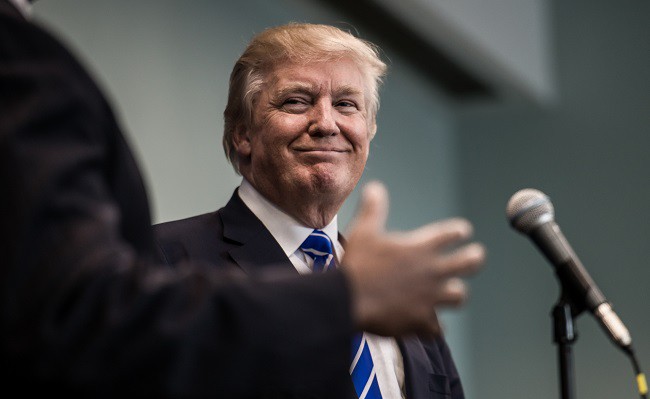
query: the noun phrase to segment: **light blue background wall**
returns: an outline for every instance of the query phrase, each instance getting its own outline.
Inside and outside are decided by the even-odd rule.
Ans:
[[[551,2],[558,95],[557,103],[545,109],[527,109],[521,105],[497,110],[465,110],[458,118],[463,209],[475,222],[478,236],[488,245],[490,256],[484,272],[473,281],[473,298],[470,308],[469,324],[475,383],[480,398],[558,398],[557,357],[552,337],[550,312],[559,295],[559,289],[551,268],[527,238],[511,229],[506,222],[505,211],[507,201],[518,189],[536,187],[549,195],[555,207],[557,221],[592,276],[631,331],[642,365],[650,368],[650,296],[647,291],[650,278],[650,154],[650,2],[637,0],[610,1],[559,0]],[[577,398],[637,398],[631,363],[613,346],[590,315],[583,315],[575,321],[579,336],[574,346]]]
[[[471,280],[472,296],[466,309],[445,313],[445,325],[470,398],[557,398],[556,354],[551,338],[549,313],[558,293],[551,269],[528,241],[507,226],[504,209],[508,199],[516,190],[530,185],[547,192],[555,203],[558,221],[596,280],[632,331],[643,364],[650,364],[648,301],[647,288],[650,229],[644,206],[650,203],[648,146],[650,94],[650,3],[643,0],[607,1],[559,0],[549,2],[558,101],[544,110],[515,103],[508,106],[458,104],[450,100],[390,48],[385,48],[391,71],[382,92],[379,126],[364,179],[383,179],[391,192],[390,228],[411,228],[433,219],[459,215],[469,217],[476,223],[477,237],[487,244],[489,256],[485,271]],[[112,99],[143,166],[154,206],[154,221],[164,221],[215,210],[226,202],[239,180],[225,161],[221,148],[221,128],[230,68],[252,34],[265,27],[294,20],[350,24],[343,16],[319,3],[296,0],[207,1],[41,0],[35,6],[37,14],[70,42],[93,69]],[[631,368],[625,358],[609,343],[593,321],[585,315],[578,320],[580,337],[575,347],[578,397],[603,398],[635,397]],[[355,192],[341,214],[344,226],[352,214],[357,197]],[[374,36],[361,30],[361,36],[373,40]]]

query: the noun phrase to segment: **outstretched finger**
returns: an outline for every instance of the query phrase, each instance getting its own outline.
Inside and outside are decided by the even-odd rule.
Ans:
[[[448,254],[441,254],[435,261],[439,277],[462,276],[466,276],[475,273],[485,261],[486,253],[484,246],[478,243],[472,243],[461,247]]]
[[[405,237],[412,245],[419,246],[426,246],[435,249],[442,248],[466,240],[472,236],[473,232],[473,228],[470,222],[461,218],[453,218],[425,225],[414,230]]]
[[[369,231],[378,232],[384,230],[388,212],[388,194],[386,189],[383,184],[377,181],[373,181],[366,184],[363,188],[359,207],[353,220],[350,225],[350,232],[359,231]]]
[[[440,307],[456,307],[462,305],[467,300],[468,292],[465,284],[460,278],[450,278],[438,286],[438,292],[439,298],[437,306]]]

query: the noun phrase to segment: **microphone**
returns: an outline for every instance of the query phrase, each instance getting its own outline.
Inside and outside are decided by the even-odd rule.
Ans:
[[[529,188],[518,191],[512,196],[507,205],[506,213],[512,227],[526,235],[533,241],[554,267],[557,276],[563,288],[563,294],[567,295],[573,305],[578,307],[577,313],[586,308],[590,311],[614,343],[626,351],[631,351],[631,337],[627,329],[590,276],[562,233],[554,218],[554,208],[548,196],[538,190]]]

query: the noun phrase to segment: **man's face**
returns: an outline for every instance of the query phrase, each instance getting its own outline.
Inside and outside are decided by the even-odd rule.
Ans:
[[[268,199],[286,211],[305,201],[327,200],[336,205],[336,211],[357,184],[367,161],[369,145],[369,134],[366,105],[367,93],[364,78],[356,64],[351,60],[345,58],[337,61],[305,64],[283,63],[270,70],[264,85],[253,106],[253,120],[250,129],[238,136],[237,146],[242,174]]]

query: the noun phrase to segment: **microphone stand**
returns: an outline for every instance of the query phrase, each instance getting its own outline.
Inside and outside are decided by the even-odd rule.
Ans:
[[[554,341],[558,346],[558,354],[560,378],[560,387],[561,399],[575,399],[574,370],[572,344],[577,340],[577,335],[574,326],[574,309],[570,303],[566,300],[563,294],[555,305],[552,312],[554,324]]]

